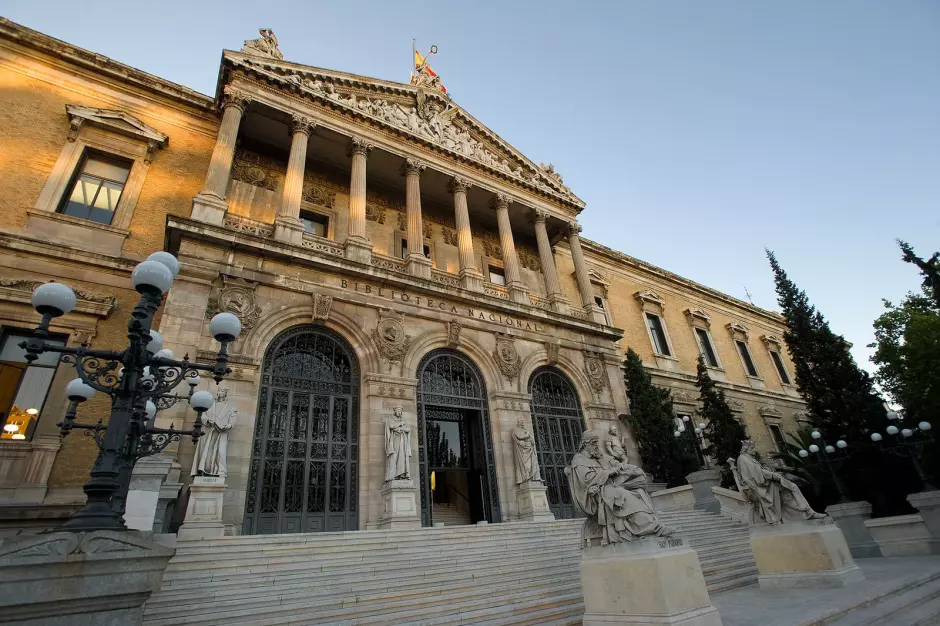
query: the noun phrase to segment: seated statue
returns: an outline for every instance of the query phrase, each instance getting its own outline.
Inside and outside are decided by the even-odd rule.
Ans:
[[[646,476],[642,469],[625,462],[614,462],[602,453],[599,434],[589,430],[584,432],[578,453],[572,458],[570,467],[566,471],[573,496],[579,507],[587,516],[582,532],[582,539],[588,546],[598,539],[601,546],[655,536],[670,537],[675,531],[660,522],[646,490]]]
[[[752,440],[744,440],[736,463],[729,463],[740,491],[751,506],[751,523],[775,525],[788,521],[823,519],[827,516],[812,509],[796,484],[778,472],[762,464],[756,457],[756,447]]]

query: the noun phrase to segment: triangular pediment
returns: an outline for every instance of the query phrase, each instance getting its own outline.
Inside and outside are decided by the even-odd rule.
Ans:
[[[279,85],[329,106],[409,135],[461,159],[486,168],[523,186],[544,193],[580,210],[584,205],[583,201],[572,193],[552,166],[533,162],[473,117],[446,95],[436,90],[303,65],[243,52],[224,51],[223,63],[269,83]],[[219,86],[220,93],[224,80],[224,71]]]
[[[161,147],[165,147],[169,141],[167,135],[151,127],[135,117],[123,111],[88,107],[80,105],[66,104],[66,110],[73,127],[85,123],[105,128],[122,134],[136,137],[149,143],[153,142]]]

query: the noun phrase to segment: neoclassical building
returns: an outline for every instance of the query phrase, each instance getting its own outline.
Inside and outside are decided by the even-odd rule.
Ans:
[[[779,316],[580,237],[578,216],[585,206],[552,167],[528,159],[421,75],[409,85],[285,61],[270,34],[223,53],[216,93],[210,97],[2,19],[0,26],[0,80],[7,104],[0,118],[0,154],[6,175],[0,223],[0,415],[5,426],[0,445],[0,532],[47,526],[79,504],[95,448],[86,436],[60,440],[56,426],[68,402],[62,391],[75,372],[53,360],[27,366],[17,344],[38,320],[28,301],[38,283],[56,279],[73,287],[80,297],[75,311],[55,321],[55,338],[69,344],[119,348],[136,295],[130,286],[129,269],[155,249],[176,254],[183,265],[156,324],[174,354],[210,363],[216,347],[207,322],[218,311],[234,312],[244,332],[233,346],[228,398],[238,411],[229,439],[223,521],[237,534],[377,528],[385,518],[385,419],[399,406],[414,434],[411,471],[421,523],[529,520],[534,514],[574,515],[563,470],[585,428],[619,424],[630,411],[619,365],[628,346],[639,352],[658,384],[672,389],[678,418],[696,417],[695,363],[701,353],[759,447],[769,453],[802,416]],[[185,439],[137,468],[138,475],[156,479],[157,529],[181,522],[195,450]],[[510,435],[520,419],[534,435],[546,493],[525,491],[516,485]],[[192,425],[182,403],[157,414],[157,425]],[[80,409],[88,419],[107,415],[107,402],[97,397]],[[633,435],[624,427],[627,451],[637,457]]]

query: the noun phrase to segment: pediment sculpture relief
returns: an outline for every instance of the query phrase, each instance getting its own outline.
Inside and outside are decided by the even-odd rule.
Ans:
[[[209,320],[219,312],[228,312],[234,314],[241,322],[243,330],[247,331],[253,329],[260,318],[261,312],[261,307],[258,303],[255,293],[256,284],[240,279],[227,279],[223,277],[223,285],[217,296],[209,298],[204,319]]]

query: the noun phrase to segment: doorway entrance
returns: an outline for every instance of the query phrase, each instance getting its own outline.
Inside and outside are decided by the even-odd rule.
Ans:
[[[428,354],[419,365],[418,408],[419,461],[422,519],[422,526],[432,526],[435,521],[453,524],[501,521],[485,390],[480,372],[472,362],[460,353],[450,350],[437,350]]]

